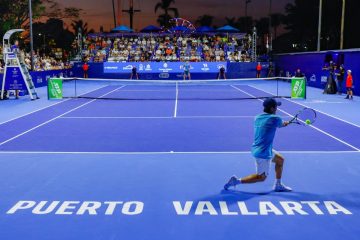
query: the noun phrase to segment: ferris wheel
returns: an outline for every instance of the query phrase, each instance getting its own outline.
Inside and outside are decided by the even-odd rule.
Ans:
[[[178,33],[176,32],[187,33],[192,33],[196,31],[196,27],[189,21],[185,19],[181,18],[173,18],[169,20],[169,27],[168,31],[172,33]]]

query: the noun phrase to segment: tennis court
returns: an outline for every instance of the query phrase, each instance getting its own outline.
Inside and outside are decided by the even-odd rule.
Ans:
[[[114,84],[94,82],[79,83],[74,93],[82,98],[67,98],[59,102],[47,101],[44,88],[41,102],[29,109],[28,105],[22,107],[30,114],[22,113],[8,119],[2,114],[0,129],[0,190],[0,226],[2,239],[96,239],[257,239],[261,238],[282,239],[308,239],[315,236],[326,239],[358,239],[360,219],[360,119],[355,111],[360,105],[355,99],[351,104],[340,96],[324,96],[319,89],[308,88],[308,98],[304,100],[281,98],[282,104],[277,113],[288,120],[303,107],[311,107],[317,111],[317,121],[311,126],[292,125],[278,130],[274,144],[275,149],[283,154],[286,160],[283,181],[295,191],[288,193],[278,193],[271,191],[275,175],[272,171],[266,182],[252,185],[241,185],[229,191],[223,190],[223,186],[231,175],[244,176],[256,171],[250,149],[253,139],[253,126],[254,116],[262,112],[262,97],[290,95],[289,84],[284,81],[269,82],[261,81],[214,83],[199,86],[188,82],[161,86],[141,84]],[[69,89],[74,89],[75,81],[70,81]],[[6,108],[1,108],[1,113],[6,113]]]

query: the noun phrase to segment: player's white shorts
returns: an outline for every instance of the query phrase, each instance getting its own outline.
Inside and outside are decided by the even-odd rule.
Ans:
[[[276,154],[278,154],[279,153],[274,150],[272,150],[273,154],[273,157],[269,159],[257,158],[255,158],[256,162],[256,173],[259,175],[265,174],[265,176],[268,176],[270,167],[270,162],[274,162],[274,161]]]

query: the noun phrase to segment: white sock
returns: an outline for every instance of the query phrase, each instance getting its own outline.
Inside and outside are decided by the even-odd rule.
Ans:
[[[281,184],[281,179],[276,179],[276,184]]]
[[[242,178],[238,178],[237,180],[237,184],[242,184],[241,179]]]

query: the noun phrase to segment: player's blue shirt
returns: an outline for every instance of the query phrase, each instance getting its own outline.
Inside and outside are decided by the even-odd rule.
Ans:
[[[281,118],[277,115],[265,113],[255,116],[254,129],[254,140],[251,151],[253,156],[257,158],[270,159],[273,155],[272,150],[273,146],[273,142],[277,128],[282,127],[283,122]]]
[[[187,72],[190,70],[190,65],[189,64],[185,64],[184,67],[184,71]]]

